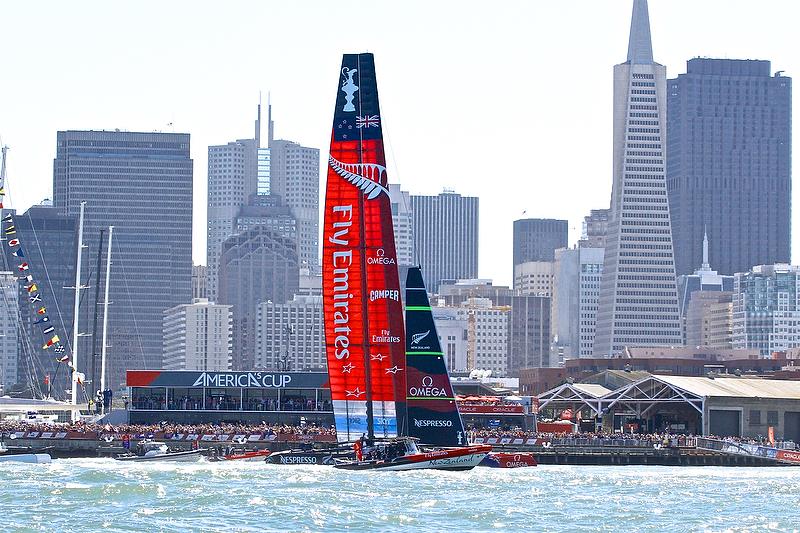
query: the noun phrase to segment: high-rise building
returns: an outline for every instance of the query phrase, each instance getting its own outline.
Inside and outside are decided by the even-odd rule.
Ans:
[[[258,303],[255,368],[276,371],[296,371],[326,368],[325,345],[321,295],[319,296],[296,296],[290,301],[283,303],[268,301]]]
[[[581,247],[578,248],[555,250],[554,275],[550,322],[551,326],[552,351],[551,357],[557,354],[566,358],[591,357],[593,353],[600,279],[603,267],[603,248]]]
[[[613,184],[598,307],[594,355],[605,356],[618,353],[626,346],[680,345],[682,341],[677,297],[671,229],[665,177],[666,68],[653,61],[647,0],[634,0],[627,61],[614,67],[614,103]]]
[[[584,217],[584,221],[582,225],[582,235],[578,245],[581,247],[598,248],[605,248],[605,241],[608,225],[609,209],[594,209],[590,211],[590,215]]]
[[[319,149],[306,147],[295,142],[284,140],[273,140],[270,144],[270,193],[280,196],[283,201],[290,209],[297,222],[299,265],[311,268],[317,267],[319,263],[319,215],[320,153]]]
[[[65,287],[74,286],[77,243],[77,217],[66,215],[63,209],[56,208],[51,205],[36,205],[14,218],[17,233],[26,250],[27,272],[35,279],[48,311],[48,322],[65,345],[70,345],[74,297],[74,291]],[[52,396],[60,400],[65,399],[64,392],[72,386],[66,372],[55,372],[58,365],[51,349],[42,349],[42,327],[33,323],[40,316],[32,314],[28,294],[22,291],[19,301],[19,316],[27,337],[31,342],[20,343],[20,354],[21,368],[34,370],[33,379],[42,384],[46,376],[50,376]],[[90,305],[82,305],[81,322],[87,326],[88,311],[92,309]],[[84,254],[84,258],[89,262],[93,259]],[[84,371],[92,366],[83,364]],[[86,304],[91,299],[84,297]]]
[[[710,261],[721,274],[745,272],[755,265],[785,263],[790,260],[791,190],[791,78],[782,75],[782,70],[771,76],[769,61],[695,58],[687,61],[687,72],[667,81],[667,178],[677,274],[688,274],[700,264],[701,252],[699,244],[706,229],[711,240]]]
[[[426,288],[429,292],[436,293],[442,280],[450,280],[476,278],[478,274],[478,231],[479,199],[475,197],[464,197],[452,191],[446,191],[436,196],[423,196],[411,195],[411,208],[413,219],[413,236],[416,259],[421,265]]]
[[[506,376],[508,364],[509,334],[509,319],[511,308],[507,306],[496,306],[489,298],[469,298],[456,308],[456,318],[467,322],[467,370],[475,369],[492,370],[496,375]]]
[[[732,348],[733,315],[732,292],[726,291],[699,291],[694,293],[692,298],[687,307],[685,315],[686,345],[690,347],[707,347],[723,349],[728,349]]]
[[[299,292],[299,270],[296,240],[265,225],[256,225],[230,237],[223,243],[219,274],[218,303],[232,305],[233,319],[233,370],[252,370],[255,366],[257,304],[267,301],[283,304]]]
[[[733,319],[733,349],[757,349],[762,357],[769,357],[774,352],[800,347],[800,266],[791,266],[787,264],[757,265],[747,272],[734,274]]]
[[[445,359],[447,369],[451,372],[464,372],[470,370],[467,366],[467,348],[468,330],[467,321],[463,316],[459,317],[457,310],[451,307],[432,307],[432,313],[440,343]]]
[[[457,280],[445,280],[439,285],[439,289],[436,295],[437,301],[442,302],[442,305],[459,306],[470,298],[486,298],[490,300],[493,305],[510,305],[514,291],[507,286],[494,285],[491,279],[459,279]]]
[[[107,382],[113,390],[125,382],[125,369],[156,368],[161,367],[162,349],[162,311],[191,300],[193,163],[190,157],[190,135],[175,133],[141,133],[114,131],[62,131],[57,133],[57,154],[54,164],[54,205],[73,217],[77,215],[82,201],[86,201],[84,239],[89,254],[84,254],[84,264],[88,265],[99,247],[99,229],[114,225],[112,277],[110,287],[108,369]],[[85,338],[79,347],[79,370],[83,370],[89,343]]]
[[[204,265],[193,265],[192,270],[192,299],[194,300],[200,298],[207,298],[207,267]]]
[[[18,295],[18,282],[13,272],[7,271],[0,271],[0,395],[6,394],[10,388],[23,378],[19,370],[18,343],[18,318],[19,312],[17,299]],[[37,336],[36,343],[39,340]]]
[[[412,217],[410,194],[406,191],[402,191],[399,184],[389,184],[389,194],[391,206],[394,232],[394,236],[397,260],[399,265],[410,266],[414,265],[413,217]]]
[[[550,358],[550,323],[551,297],[528,295],[513,296],[509,320],[507,375],[518,376],[521,368],[556,366]]]
[[[222,372],[231,370],[232,356],[232,323],[231,306],[210,303],[206,298],[197,298],[190,304],[182,304],[165,310],[163,314],[163,368],[169,370],[186,370]]]
[[[554,250],[567,247],[568,243],[568,224],[566,220],[528,218],[513,221],[513,265],[515,273],[517,265],[529,262],[552,262],[554,258]],[[515,289],[520,288],[514,285]]]
[[[734,276],[720,275],[716,270],[712,270],[709,263],[709,241],[707,235],[704,233],[703,240],[702,266],[690,275],[684,275],[678,276],[677,281],[679,300],[679,308],[681,317],[685,319],[687,310],[694,294],[699,291],[704,292],[717,292],[724,291],[729,292],[733,290]]]
[[[222,243],[236,232],[235,219],[241,208],[247,204],[252,195],[256,194],[258,187],[258,147],[255,139],[243,139],[223,145],[208,146],[208,208],[207,259],[207,293],[211,301],[217,301],[218,271]]]
[[[514,289],[517,293],[526,295],[551,296],[553,291],[554,267],[554,261],[530,261],[514,265]]]

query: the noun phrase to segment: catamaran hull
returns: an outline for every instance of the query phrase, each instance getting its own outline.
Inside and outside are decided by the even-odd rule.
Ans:
[[[490,446],[484,447],[473,447],[458,449],[449,449],[404,456],[390,461],[338,461],[333,467],[348,470],[380,470],[395,471],[427,469],[458,471],[470,470],[480,464],[481,462],[491,450]]]
[[[341,460],[354,459],[355,455],[353,451],[315,451],[287,450],[289,451],[275,452],[266,458],[266,462],[271,464],[294,465],[324,465],[329,466],[334,464],[337,459]]]
[[[162,454],[150,456],[118,456],[114,458],[119,461],[136,462],[195,462],[201,459],[202,455],[200,450],[189,450],[191,451],[178,452]]]
[[[538,463],[534,455],[529,453],[519,453],[493,452],[488,454],[482,461],[479,466],[497,468],[512,468],[535,467]]]

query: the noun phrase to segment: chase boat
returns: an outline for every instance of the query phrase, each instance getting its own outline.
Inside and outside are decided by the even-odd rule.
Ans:
[[[165,443],[157,441],[145,441],[138,442],[135,452],[117,455],[115,459],[120,461],[141,462],[163,461],[178,462],[194,462],[199,460],[202,456],[201,450],[174,451],[170,449]]]

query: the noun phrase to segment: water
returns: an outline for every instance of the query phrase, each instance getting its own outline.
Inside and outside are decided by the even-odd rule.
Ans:
[[[540,466],[536,468],[509,470],[481,468],[468,472],[348,472],[320,466],[284,466],[259,463],[125,464],[109,459],[68,459],[42,465],[0,463],[0,531],[226,531],[379,531],[383,532],[436,531],[623,531],[627,533],[654,531],[695,531],[724,532],[799,531],[800,468],[641,467]]]

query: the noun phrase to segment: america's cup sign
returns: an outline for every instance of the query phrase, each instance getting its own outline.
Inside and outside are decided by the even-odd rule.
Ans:
[[[194,387],[229,387],[252,388],[284,388],[288,386],[292,380],[292,376],[285,374],[278,374],[257,372],[227,373],[203,372],[195,381],[191,386]]]

